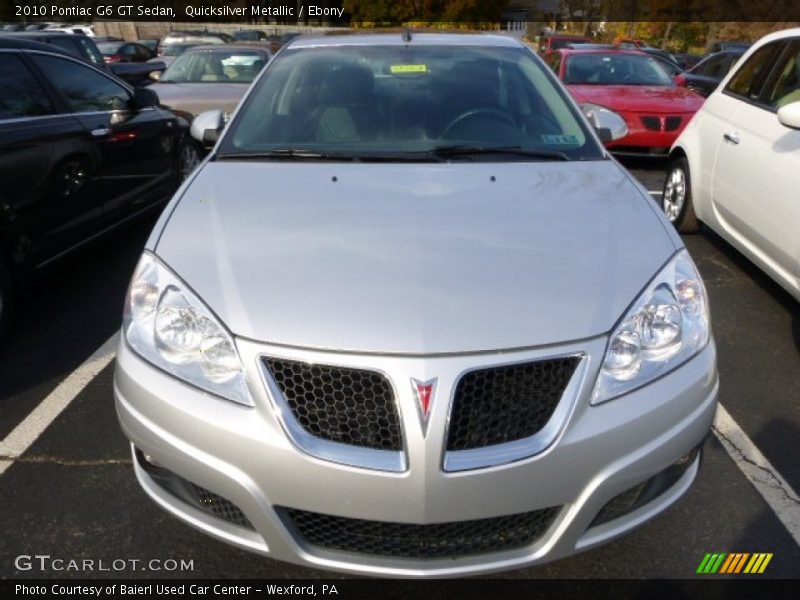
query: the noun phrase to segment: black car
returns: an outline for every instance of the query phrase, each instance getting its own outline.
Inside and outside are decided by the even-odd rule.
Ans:
[[[663,62],[667,62],[683,71],[684,69],[683,65],[679,59],[677,58],[675,54],[655,48],[647,47],[638,48],[638,50],[659,59]]]
[[[151,82],[150,74],[157,71],[162,73],[167,67],[162,63],[139,63],[123,61],[106,63],[105,58],[91,37],[55,31],[40,31],[38,32],[22,32],[10,34],[16,38],[53,45],[70,54],[91,64],[107,70],[131,85],[139,85]]]
[[[24,32],[14,32],[12,35],[17,38],[30,41],[53,45],[68,53],[85,61],[104,68],[105,62],[102,54],[93,40],[87,36],[68,33],[57,31],[26,31]]]
[[[187,141],[188,123],[160,106],[156,94],[147,88],[133,90],[103,70],[83,62],[54,47],[30,41],[2,37],[0,41],[0,231],[0,328],[7,323],[13,304],[14,288],[34,272],[121,224],[162,206],[198,160]]]
[[[683,53],[675,53],[674,56],[685,70],[689,69],[696,65],[703,57],[702,55],[691,53],[685,52]]]
[[[677,83],[707,97],[711,94],[746,50],[742,49],[735,49],[716,53],[705,58],[693,67],[676,78]]]
[[[672,54],[661,50],[651,48],[639,48],[638,51],[648,54],[658,62],[671,78],[675,78],[679,74],[683,73],[684,69],[674,57]]]
[[[716,42],[710,46],[706,54],[709,55],[718,53],[724,51],[741,51],[742,53],[748,49],[752,45],[750,42],[736,41],[719,41],[721,42]]]
[[[146,62],[155,56],[146,46],[135,42],[113,41],[107,41],[105,42],[100,42],[96,45],[103,56],[106,63],[133,62]]]
[[[269,38],[265,32],[258,30],[238,30],[233,33],[234,40],[239,41],[268,41]]]

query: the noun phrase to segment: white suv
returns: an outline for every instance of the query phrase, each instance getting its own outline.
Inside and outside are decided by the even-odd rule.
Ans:
[[[800,125],[800,29],[790,29],[766,36],[750,49],[709,98],[672,147],[670,170],[665,183],[662,205],[667,216],[680,231],[686,233],[696,231],[701,220],[725,238],[765,271],[800,301]]]

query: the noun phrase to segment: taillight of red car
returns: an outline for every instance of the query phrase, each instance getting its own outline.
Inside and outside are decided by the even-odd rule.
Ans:
[[[119,55],[113,54],[115,55],[108,55],[104,56],[104,59],[106,63],[116,63],[121,61],[121,57]]]

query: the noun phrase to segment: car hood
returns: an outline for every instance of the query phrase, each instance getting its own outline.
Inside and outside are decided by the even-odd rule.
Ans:
[[[694,113],[702,106],[704,99],[699,95],[683,87],[655,86],[634,86],[612,85],[607,86],[593,85],[569,85],[567,87],[577,102],[591,102],[618,111],[666,113],[671,114]]]
[[[234,334],[264,342],[347,351],[420,354],[520,348],[587,338],[608,332],[655,273],[677,249],[652,204],[613,160],[588,162],[549,163],[351,164],[216,161],[205,165],[175,207],[156,245],[156,253],[204,300]]]
[[[164,107],[177,112],[187,113],[193,117],[205,111],[217,109],[226,112],[232,112],[246,92],[249,87],[249,83],[157,83],[148,87],[158,95],[160,103]]]

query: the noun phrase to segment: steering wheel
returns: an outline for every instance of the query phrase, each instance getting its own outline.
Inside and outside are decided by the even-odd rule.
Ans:
[[[496,109],[486,108],[478,108],[465,111],[452,119],[444,129],[441,135],[442,139],[447,139],[448,134],[458,125],[467,120],[479,116],[487,116],[501,120],[507,124],[516,127],[516,124],[510,116]]]

